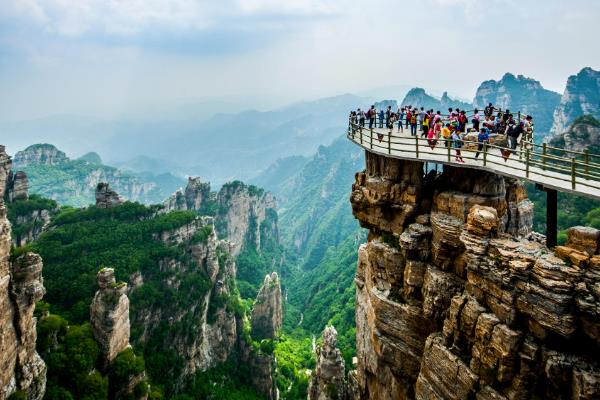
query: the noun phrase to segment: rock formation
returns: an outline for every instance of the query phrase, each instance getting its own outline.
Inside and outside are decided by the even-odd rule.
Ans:
[[[533,208],[519,182],[481,171],[444,167],[444,173],[424,175],[422,163],[385,158],[366,153],[366,171],[357,174],[351,197],[354,215],[369,232],[368,242],[360,247],[356,279],[357,371],[350,376],[356,387],[355,399],[491,399],[566,398],[591,399],[600,397],[600,368],[597,356],[600,349],[597,307],[599,276],[596,264],[599,231],[579,228],[570,231],[567,246],[556,248],[556,254],[538,242],[529,239]]]
[[[281,288],[277,272],[273,272],[269,275],[266,275],[262,286],[259,291],[254,304],[252,312],[252,328],[251,332],[253,339],[257,340],[266,339],[274,339],[281,327],[283,319],[282,298]]]
[[[548,143],[552,146],[574,151],[583,151],[587,149],[593,154],[600,152],[600,121],[590,115],[587,115],[576,118],[568,129],[561,133],[551,137]]]
[[[441,99],[438,99],[426,93],[424,89],[420,88],[412,88],[406,95],[401,104],[403,106],[424,107],[425,110],[432,109],[435,111],[440,111],[446,114],[449,107],[469,110],[473,108],[471,104],[450,98],[445,91]]]
[[[18,200],[28,200],[28,187],[29,187],[27,175],[21,171],[17,171],[19,172],[9,174],[7,192],[8,201],[11,202]]]
[[[337,333],[334,327],[330,326],[325,329],[323,333],[323,344],[317,350],[317,365],[309,385],[308,396],[308,400],[342,400],[349,399],[348,385],[345,378],[345,364],[340,351],[337,347]]]
[[[110,188],[108,183],[98,183],[95,194],[97,208],[111,208],[119,205],[123,203],[123,201],[120,197],[118,193]]]
[[[251,329],[252,340],[258,343],[273,341],[281,327],[283,314],[280,282],[277,273],[275,272],[265,276],[264,282],[259,291],[252,310]],[[273,376],[275,369],[275,358],[271,351],[265,353],[262,348],[256,349],[242,337],[239,342],[242,353],[242,360],[250,366],[252,383],[257,393],[269,400],[278,399],[278,393]]]
[[[123,282],[117,284],[114,274],[114,269],[110,268],[104,268],[99,271],[97,276],[99,289],[96,293],[90,307],[90,321],[92,326],[94,337],[99,344],[103,354],[103,366],[106,367],[113,361],[118,354],[130,346],[129,342],[130,332],[129,307],[129,300],[127,296],[127,284]]]
[[[33,165],[57,165],[69,160],[68,159],[65,153],[57,149],[54,145],[48,144],[36,144],[28,147],[24,150],[16,153],[14,159],[15,168],[21,168]]]
[[[274,197],[269,193],[257,188],[253,186],[248,186],[238,181],[224,185],[217,195],[217,200],[219,207],[223,212],[218,217],[219,223],[219,233],[224,234],[233,244],[232,255],[237,256],[241,250],[244,243],[252,242],[258,250],[261,244],[261,224],[266,221],[269,212],[274,213],[276,206]],[[276,233],[276,229],[269,229],[269,231]]]
[[[596,71],[588,67],[581,70],[577,75],[573,75],[568,78],[566,87],[559,104],[554,111],[552,127],[550,131],[550,135],[558,135],[566,131],[569,126],[576,118],[585,115],[591,115],[600,119],[600,71]]]
[[[10,259],[11,233],[10,224],[6,217],[6,209],[3,200],[11,165],[11,159],[5,152],[4,146],[0,146],[0,399],[4,399],[18,391],[28,399],[42,399],[45,391],[46,379],[46,365],[36,351],[36,319],[33,315],[35,303],[41,299],[44,293],[42,273],[42,259],[34,253],[26,253],[12,260]]]
[[[210,184],[206,182],[202,182],[199,177],[194,178],[189,176],[185,190],[178,190],[166,200],[163,203],[164,207],[163,212],[167,212],[175,210],[186,210],[201,211],[202,207],[211,197]]]
[[[546,134],[549,132],[552,125],[553,113],[560,100],[560,95],[552,91],[543,88],[539,81],[520,75],[516,76],[507,72],[499,81],[492,80],[484,81],[478,88],[473,102],[475,107],[481,110],[491,102],[496,107],[503,109],[509,109],[515,112],[519,111],[523,114],[531,114],[534,118],[536,132]]]

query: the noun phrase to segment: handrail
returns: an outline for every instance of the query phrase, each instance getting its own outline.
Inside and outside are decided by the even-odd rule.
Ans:
[[[549,154],[549,146],[539,146],[523,139],[521,147],[511,150],[505,146],[492,143],[485,143],[480,151],[476,150],[480,142],[463,139],[462,158],[468,162],[464,164],[453,161],[455,151],[451,139],[439,138],[432,149],[425,137],[408,135],[385,128],[367,128],[351,122],[348,127],[348,138],[370,151],[394,157],[406,158],[489,170],[498,173],[524,179],[563,191],[575,192],[590,197],[600,199],[600,164],[589,161],[591,156],[600,157],[587,152],[580,152],[584,159]],[[507,161],[501,152],[510,152]],[[474,156],[475,151],[481,153],[479,158]],[[540,147],[545,151],[537,152]],[[446,149],[446,141],[450,142]]]

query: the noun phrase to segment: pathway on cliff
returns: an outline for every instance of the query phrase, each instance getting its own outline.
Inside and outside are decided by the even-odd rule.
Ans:
[[[465,140],[462,149],[464,164],[455,160],[455,148],[447,148],[442,140],[438,140],[437,145],[432,149],[425,138],[395,131],[390,134],[390,130],[386,128],[361,128],[356,125],[348,129],[348,138],[369,152],[395,158],[478,169],[496,173],[502,175],[526,180],[540,185],[546,188],[600,199],[600,164],[590,161],[590,157],[599,157],[592,154],[555,149],[547,149],[546,145],[540,146],[528,143],[517,149],[505,160],[501,153],[505,147],[492,144],[486,145],[477,159],[475,155],[478,142]]]

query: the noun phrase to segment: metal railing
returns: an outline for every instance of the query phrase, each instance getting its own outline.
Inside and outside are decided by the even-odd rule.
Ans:
[[[586,150],[582,151],[567,150],[543,144],[537,145],[529,137],[522,140],[514,151],[503,145],[492,143],[483,143],[463,139],[462,158],[467,162],[463,164],[454,160],[456,156],[452,141],[442,138],[438,139],[433,147],[426,138],[420,136],[420,130],[415,137],[395,131],[397,125],[391,129],[365,126],[350,122],[348,129],[348,138],[370,151],[389,156],[482,169],[531,181],[550,188],[577,193],[591,197],[600,198],[600,155],[590,153]],[[475,156],[480,143],[482,147],[478,158]],[[499,133],[499,137],[505,136]]]

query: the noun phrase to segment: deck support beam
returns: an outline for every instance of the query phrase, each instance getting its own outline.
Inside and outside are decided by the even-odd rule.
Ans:
[[[557,191],[553,189],[544,188],[547,197],[546,212],[546,246],[549,248],[554,248],[557,244]]]

